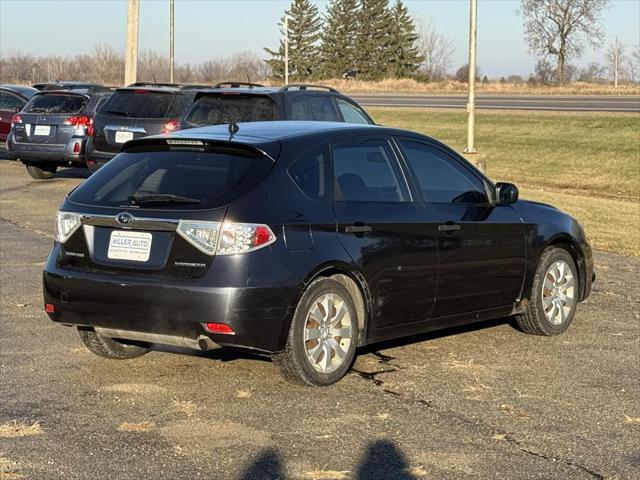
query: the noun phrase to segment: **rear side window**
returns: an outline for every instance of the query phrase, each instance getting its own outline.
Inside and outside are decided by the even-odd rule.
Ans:
[[[176,196],[192,200],[186,203],[177,202],[138,204],[143,208],[182,209],[205,209],[218,207],[226,204],[261,181],[271,169],[273,161],[261,154],[237,149],[224,149],[220,153],[210,152],[182,151],[125,152],[120,154],[106,164],[97,174],[92,176],[77,188],[69,197],[72,202],[85,204],[112,207],[126,207],[135,206],[136,202],[133,197]]]
[[[185,117],[186,126],[195,127],[228,123],[232,120],[238,122],[270,121],[275,120],[275,104],[268,96],[248,95],[219,95],[204,97],[195,102]]]
[[[330,176],[329,148],[325,146],[306,154],[292,165],[289,169],[289,173],[291,177],[300,189],[309,197],[315,200],[326,198],[328,194],[327,188],[329,184],[327,181]]]
[[[410,165],[423,191],[426,201],[436,203],[485,203],[489,202],[484,186],[484,182],[460,165],[457,160],[451,157],[444,152],[434,147],[416,142],[401,140],[400,143]]]
[[[163,119],[172,116],[179,117],[184,110],[180,112],[175,111],[174,103],[178,105],[186,100],[177,97],[181,97],[181,95],[161,92],[141,91],[120,91],[114,93],[102,107],[100,113],[108,115],[112,115],[135,118],[152,118]]]
[[[409,201],[407,190],[398,166],[397,161],[387,141],[383,140],[365,140],[346,144],[336,145],[333,151],[334,179],[334,197],[335,201],[360,202],[400,202]]]
[[[74,114],[81,113],[88,102],[87,98],[77,95],[53,94],[46,94],[34,96],[25,107],[25,112],[30,113],[63,114]]]
[[[367,117],[360,109],[346,101],[340,99],[336,99],[336,102],[345,122],[347,123],[362,124],[371,124],[371,121]]]
[[[326,95],[297,95],[291,99],[291,102],[288,107],[288,120],[294,120],[321,121],[341,121],[331,97]]]
[[[21,108],[25,105],[25,101],[16,96],[8,93],[0,92],[0,110],[14,111],[17,108]]]

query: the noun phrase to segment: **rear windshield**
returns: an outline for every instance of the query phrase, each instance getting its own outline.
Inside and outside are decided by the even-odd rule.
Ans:
[[[87,98],[76,95],[54,94],[47,94],[34,96],[25,107],[25,112],[32,113],[61,114],[73,114],[80,113],[88,102]]]
[[[237,123],[242,122],[268,121],[275,120],[275,103],[268,96],[248,95],[218,95],[204,97],[195,102],[185,117],[184,123],[188,127],[196,127],[221,124],[233,121]]]
[[[267,175],[273,164],[272,160],[256,152],[228,148],[224,150],[203,152],[197,151],[165,151],[122,153],[115,157],[76,189],[68,199],[75,203],[111,207],[134,207],[162,209],[204,209],[215,208],[229,203],[242,193],[252,188]],[[160,196],[172,197],[178,200],[158,201],[141,204],[139,198],[156,199]]]
[[[175,117],[176,118],[181,117],[190,102],[190,98],[185,95],[160,92],[142,91],[117,91],[109,99],[101,108],[100,113],[102,114],[120,116],[134,118],[149,118],[162,119]]]

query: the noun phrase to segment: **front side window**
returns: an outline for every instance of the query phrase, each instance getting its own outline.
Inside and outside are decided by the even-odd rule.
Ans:
[[[424,194],[426,201],[436,203],[489,203],[483,181],[469,172],[453,158],[435,147],[413,141],[401,140],[400,144],[419,184]]]
[[[364,113],[360,109],[346,101],[340,99],[336,99],[336,102],[345,122],[347,123],[362,124],[371,124],[371,122]]]
[[[326,198],[328,194],[327,182],[330,172],[329,149],[325,146],[306,154],[294,163],[289,169],[289,173],[291,177],[300,189],[309,197],[315,200]]]
[[[289,120],[314,121],[341,121],[331,97],[326,95],[313,95],[297,95],[292,99],[288,109],[289,115]]]
[[[334,186],[334,200],[350,202],[402,202],[409,201],[407,190],[405,186],[394,155],[387,140],[363,140],[334,146],[333,152]]]

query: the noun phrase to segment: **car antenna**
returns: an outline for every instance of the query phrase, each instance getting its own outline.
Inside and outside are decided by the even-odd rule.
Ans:
[[[248,87],[250,89],[254,88],[253,87],[253,84],[251,82],[249,73],[247,73]]]
[[[234,135],[239,131],[239,127],[234,118],[230,118],[228,126],[229,136],[230,134],[228,141],[232,140]]]
[[[154,73],[152,71],[152,76],[154,83],[154,85],[158,86],[158,84]]]

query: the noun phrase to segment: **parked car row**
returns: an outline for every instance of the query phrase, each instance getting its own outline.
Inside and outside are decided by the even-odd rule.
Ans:
[[[93,173],[120,152],[122,145],[128,141],[151,135],[173,132],[181,129],[228,123],[282,120],[332,121],[362,124],[373,124],[371,117],[352,99],[329,87],[301,84],[293,84],[282,87],[271,87],[245,82],[224,82],[214,86],[148,83],[136,83],[125,87],[112,89],[102,85],[80,82],[55,82],[35,85],[26,93],[10,91],[11,101],[0,102],[7,112],[2,118],[13,118],[2,139],[6,142],[9,157],[19,160],[26,165],[28,173],[35,179],[50,179],[60,166],[85,166]]]

